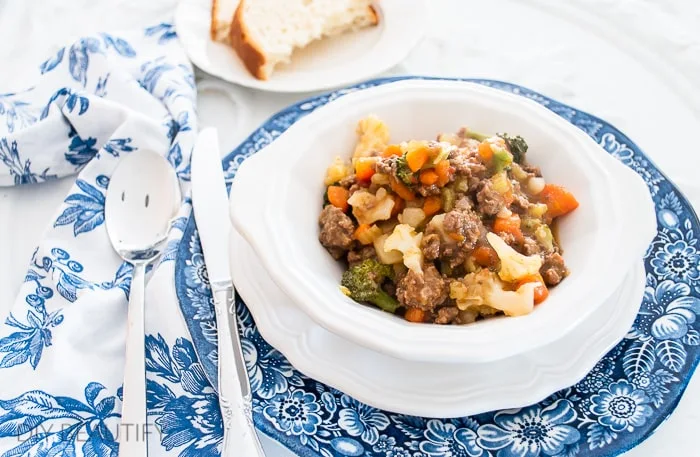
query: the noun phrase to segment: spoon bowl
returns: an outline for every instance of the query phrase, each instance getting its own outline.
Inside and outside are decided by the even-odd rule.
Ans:
[[[177,177],[170,163],[160,155],[150,150],[140,150],[122,158],[113,173],[107,191],[105,206],[105,223],[110,240],[116,252],[125,260],[134,266],[129,296],[128,320],[122,408],[122,424],[146,427],[145,333],[144,324],[144,291],[146,266],[160,255],[167,239],[171,224],[179,209],[181,202],[181,194]],[[145,457],[147,453],[147,443],[144,436],[141,440],[136,433],[136,439],[121,439],[119,445],[119,455],[134,457]]]
[[[172,219],[180,208],[181,196],[179,186],[174,170],[167,160],[155,152],[143,150],[124,157],[119,163],[110,180],[105,204],[106,226],[113,247],[121,257],[130,262],[147,262],[158,256],[160,252],[159,246],[165,241],[169,232]]]

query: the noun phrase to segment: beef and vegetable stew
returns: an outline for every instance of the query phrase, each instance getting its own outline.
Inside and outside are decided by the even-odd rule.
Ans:
[[[442,324],[466,324],[495,315],[519,316],[529,313],[548,296],[548,289],[558,284],[569,274],[553,231],[554,221],[577,208],[579,202],[564,187],[546,182],[538,167],[528,164],[526,156],[528,145],[522,137],[504,134],[490,135],[463,128],[454,134],[439,134],[436,141],[413,140],[391,145],[388,126],[375,116],[368,116],[357,124],[358,141],[350,161],[337,157],[328,169],[325,179],[327,189],[319,222],[321,243],[334,258],[348,263],[341,282],[341,291],[356,301],[371,304],[385,311],[402,315],[409,321]]]

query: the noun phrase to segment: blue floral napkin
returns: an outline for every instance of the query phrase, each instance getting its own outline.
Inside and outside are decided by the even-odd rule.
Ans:
[[[112,250],[104,224],[105,193],[111,174],[121,156],[146,148],[162,153],[177,171],[184,195],[188,195],[189,157],[197,131],[195,83],[192,68],[179,44],[171,24],[161,24],[135,33],[90,35],[64,47],[38,67],[34,85],[18,92],[0,94],[0,186],[31,185],[77,174],[75,182],[31,258],[28,271],[10,315],[0,326],[0,456],[116,456],[119,439],[148,439],[149,455],[219,455],[221,432],[217,397],[198,361],[177,303],[174,284],[174,255],[191,207],[186,199],[164,256],[148,275],[146,293],[146,328],[150,350],[148,384],[152,392],[157,372],[159,395],[149,395],[149,424],[120,424],[126,319],[131,270]],[[196,418],[184,414],[196,408]],[[206,434],[207,427],[220,432]]]

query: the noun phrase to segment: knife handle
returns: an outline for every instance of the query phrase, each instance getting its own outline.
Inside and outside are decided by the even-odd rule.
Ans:
[[[219,402],[222,416],[224,441],[221,457],[264,457],[264,452],[258,438],[252,418],[252,398],[237,327],[235,310],[232,306],[233,302],[233,285],[229,282],[225,284],[212,284],[217,325]]]

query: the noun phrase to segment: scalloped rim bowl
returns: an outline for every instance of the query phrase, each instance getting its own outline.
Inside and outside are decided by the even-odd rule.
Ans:
[[[307,315],[324,328],[352,342],[400,359],[449,363],[495,361],[527,352],[565,337],[616,291],[635,261],[642,258],[657,229],[653,202],[642,179],[607,153],[580,130],[528,98],[467,82],[455,81],[405,80],[355,92],[332,101],[297,122],[274,142],[241,164],[231,188],[231,219],[236,228],[250,244],[277,285]],[[547,181],[566,185],[577,197],[581,206],[559,223],[559,236],[571,275],[551,291],[549,298],[528,316],[491,319],[464,326],[417,325],[347,298],[338,289],[342,268],[318,242],[318,222],[325,169],[336,155],[349,156],[354,146],[356,121],[372,112],[389,125],[393,141],[435,137],[438,133],[456,131],[462,124],[483,132],[503,131],[524,136],[530,145],[529,161],[540,166]]]

